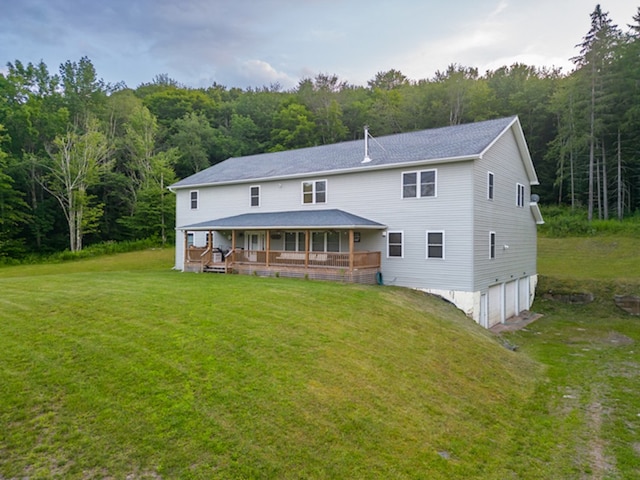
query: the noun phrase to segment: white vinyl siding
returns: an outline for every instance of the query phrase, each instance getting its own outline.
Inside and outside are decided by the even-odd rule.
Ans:
[[[511,132],[506,132],[474,166],[474,189],[475,193],[474,208],[474,265],[473,280],[474,290],[487,291],[490,286],[505,283],[516,278],[528,278],[536,273],[536,225],[528,208],[517,208],[518,196],[525,203],[530,190],[528,176],[520,157],[515,135]],[[494,199],[487,202],[487,172],[494,173]],[[490,258],[490,243],[488,232],[496,232],[495,245],[495,258]],[[508,244],[508,250],[501,247]]]

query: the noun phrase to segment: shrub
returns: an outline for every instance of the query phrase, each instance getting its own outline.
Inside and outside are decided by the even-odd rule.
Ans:
[[[620,221],[616,219],[602,220],[596,219],[589,223],[586,209],[571,209],[570,207],[550,206],[542,206],[542,213],[546,224],[539,226],[539,233],[543,236],[554,238],[575,237],[602,235],[636,236],[640,235],[640,215],[636,214]]]

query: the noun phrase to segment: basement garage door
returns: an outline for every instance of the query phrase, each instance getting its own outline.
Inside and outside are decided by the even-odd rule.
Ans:
[[[529,294],[529,277],[524,277],[519,279],[518,286],[519,303],[519,307],[520,311],[527,310],[530,308],[529,299],[530,295]]]
[[[505,283],[505,319],[511,318],[517,314],[517,307],[516,303],[517,297],[517,281],[516,280]]]
[[[502,307],[503,303],[502,294],[502,285],[500,284],[489,287],[488,298],[488,327],[492,327],[492,326],[502,322]]]

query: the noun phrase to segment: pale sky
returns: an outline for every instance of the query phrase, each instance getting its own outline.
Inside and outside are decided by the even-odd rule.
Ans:
[[[364,85],[379,72],[396,69],[412,80],[429,79],[452,63],[478,68],[480,73],[518,62],[539,67],[561,67],[565,73],[573,69],[569,59],[577,54],[576,46],[589,29],[591,13],[598,2],[588,0],[255,0],[0,0],[0,72],[6,72],[6,64],[17,59],[24,63],[45,61],[51,73],[57,73],[62,62],[88,56],[96,68],[99,77],[110,83],[122,81],[132,88],[151,81],[156,74],[166,74],[188,87],[206,87],[215,82],[230,87],[262,87],[278,82],[285,89],[294,88],[302,78],[311,78],[319,73],[334,74],[351,84]],[[601,7],[625,33],[639,5],[630,0],[602,0]]]

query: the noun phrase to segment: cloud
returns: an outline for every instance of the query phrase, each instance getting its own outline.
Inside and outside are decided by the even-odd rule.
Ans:
[[[297,84],[297,80],[283,72],[279,72],[268,63],[261,60],[249,60],[241,63],[239,70],[240,77],[248,80],[247,85],[251,85],[255,86],[262,85],[266,86],[277,83],[286,88],[291,88]]]

